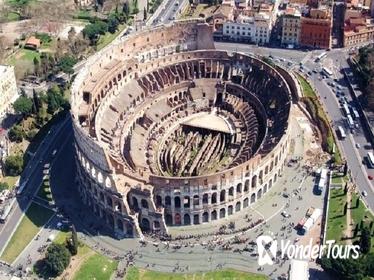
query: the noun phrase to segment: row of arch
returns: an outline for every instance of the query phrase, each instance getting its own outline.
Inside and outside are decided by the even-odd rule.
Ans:
[[[165,213],[165,223],[170,226],[173,225],[177,226],[180,225],[195,225],[212,221],[225,218],[234,214],[254,203],[259,199],[270,189],[266,184],[263,188],[259,189],[256,193],[252,193],[250,196],[246,197],[241,201],[237,201],[236,203],[226,206],[211,210],[206,210],[199,213],[180,213],[178,212],[173,214],[171,213]]]
[[[155,196],[155,203],[157,207],[161,206],[165,207],[184,208],[192,208],[196,206],[216,204],[225,202],[230,198],[234,199],[239,198],[247,194],[250,190],[248,185],[246,183],[243,188],[242,183],[238,183],[235,189],[232,185],[228,190],[224,189],[219,192],[205,193],[201,195],[196,194],[192,196],[187,195],[182,197],[178,195],[173,197],[169,195],[163,196],[159,194]],[[270,179],[266,185],[270,189],[277,180],[279,174],[275,173],[273,178]],[[252,189],[252,191],[256,188],[256,184]]]

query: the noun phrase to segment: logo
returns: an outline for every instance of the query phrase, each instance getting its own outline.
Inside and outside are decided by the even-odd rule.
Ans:
[[[359,245],[346,245],[336,244],[335,240],[327,240],[324,245],[314,244],[313,246],[313,239],[310,239],[308,244],[306,245],[291,244],[291,240],[280,240],[280,257],[283,259],[302,259],[307,260],[320,258],[324,255],[328,258],[339,259],[337,258],[344,259],[350,258],[356,259],[359,257],[360,247]],[[258,254],[258,264],[261,266],[266,265],[273,265],[277,256],[278,248],[278,241],[270,235],[262,235],[256,238]]]
[[[277,249],[277,241],[275,240],[270,236],[266,235],[261,235],[263,236],[259,236],[256,240],[258,251],[259,258],[258,259],[258,263],[261,267],[262,266],[266,264],[271,265],[273,265],[273,261],[276,257]]]

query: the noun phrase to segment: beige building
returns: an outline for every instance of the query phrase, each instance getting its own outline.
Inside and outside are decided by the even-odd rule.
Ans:
[[[299,44],[299,40],[301,25],[301,14],[297,9],[293,8],[288,8],[283,16],[282,21],[282,34],[281,41],[282,45],[293,45],[295,46]]]
[[[11,108],[11,104],[17,99],[18,95],[15,75],[14,68],[14,66],[2,65],[0,65],[0,117],[4,116]]]
[[[350,9],[346,11],[345,15],[344,30],[344,47],[348,47],[366,43],[370,42],[374,40],[374,20],[368,15],[359,10]]]

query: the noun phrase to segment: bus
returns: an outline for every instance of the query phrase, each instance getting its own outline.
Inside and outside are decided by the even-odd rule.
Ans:
[[[367,164],[369,168],[374,168],[374,157],[373,152],[368,152],[367,157]]]
[[[5,206],[2,210],[0,214],[0,223],[5,223],[6,220],[10,213],[12,208],[12,204],[9,204]]]
[[[354,123],[353,119],[351,115],[347,115],[347,123],[349,128],[352,129],[354,128]]]
[[[339,134],[341,138],[341,139],[345,139],[346,135],[345,131],[344,131],[343,127],[339,126],[338,127]]]
[[[324,52],[320,54],[320,56],[319,54],[315,60],[315,62],[319,62],[328,55],[326,54],[328,53]]]
[[[359,114],[358,111],[354,108],[352,106],[352,117],[356,120],[360,119],[359,118]]]
[[[350,112],[349,107],[347,103],[345,103],[341,106],[343,106],[343,111],[348,118],[348,115],[350,115]]]
[[[333,74],[331,70],[325,67],[324,68],[323,66],[322,71],[326,76],[331,77]]]

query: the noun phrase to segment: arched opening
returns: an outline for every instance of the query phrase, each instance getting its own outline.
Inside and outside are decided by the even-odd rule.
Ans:
[[[155,230],[159,230],[160,228],[160,222],[156,220],[156,221],[153,222],[153,229]]]
[[[230,187],[229,190],[229,196],[234,196],[234,187]]]
[[[220,218],[225,218],[226,212],[225,208],[221,208],[220,211]]]
[[[142,208],[147,209],[148,209],[148,204],[147,200],[143,199],[141,201]]]
[[[204,212],[202,216],[202,222],[205,223],[209,221],[209,217],[208,212]]]
[[[257,186],[257,175],[256,175],[252,177],[252,182],[251,183],[252,189],[255,189]]]
[[[139,210],[139,208],[138,201],[136,197],[132,197],[132,201],[133,207],[135,211]]]
[[[225,201],[225,197],[226,191],[224,190],[223,189],[220,193],[220,202],[224,202]]]
[[[242,192],[242,183],[238,183],[240,184],[237,184],[236,190],[237,194],[241,194]]]
[[[214,209],[211,213],[211,219],[212,221],[217,220],[217,211],[215,210]]]
[[[172,225],[172,215],[168,214],[166,214],[165,217],[165,221],[166,225]]]
[[[230,205],[228,207],[228,215],[232,215],[233,213],[233,207],[234,206]]]
[[[248,178],[245,182],[244,188],[244,192],[248,192],[249,191],[249,187],[250,181]]]
[[[259,173],[259,184],[262,185],[263,181],[263,171],[262,169]]]
[[[258,189],[257,195],[257,199],[260,199],[262,195],[262,189],[260,189],[259,191]]]
[[[174,199],[174,204],[175,208],[180,208],[181,206],[181,201],[179,196],[176,196]]]
[[[190,197],[189,196],[185,196],[184,199],[184,208],[190,208]]]
[[[235,212],[237,212],[241,210],[241,203],[239,202],[237,202],[235,206]]]
[[[107,199],[107,204],[111,209],[113,206],[112,198],[108,196]]]
[[[270,189],[272,187],[272,183],[273,183],[272,179],[269,180],[269,184],[268,188]]]
[[[199,205],[199,196],[198,195],[194,195],[193,198],[193,205],[195,206]]]
[[[188,214],[184,214],[184,225],[190,225],[191,224],[190,215]]]
[[[146,218],[142,218],[141,223],[141,227],[142,231],[146,232],[150,231],[150,223],[148,219]]]
[[[203,196],[202,203],[204,204],[208,204],[208,194],[204,194]]]
[[[249,199],[247,198],[245,198],[243,202],[243,208],[247,208],[249,204]]]
[[[165,204],[166,206],[170,206],[171,204],[171,197],[170,196],[166,196],[165,199]]]
[[[212,204],[216,204],[217,202],[217,193],[213,193],[211,198],[211,202]]]
[[[176,213],[174,217],[174,221],[175,225],[181,225],[181,215],[178,213]]]
[[[265,194],[267,192],[268,188],[267,184],[266,183],[263,189],[263,193]]]
[[[274,177],[274,184],[277,180],[277,174],[275,174]]]
[[[194,218],[193,217],[194,221],[193,220],[194,224],[199,224],[200,222],[199,216],[200,215],[196,214],[193,216]]]
[[[156,207],[158,207],[162,206],[162,197],[159,195],[157,195],[156,198]]]
[[[251,204],[255,202],[256,200],[256,196],[254,192],[251,196],[251,202],[250,200]]]

